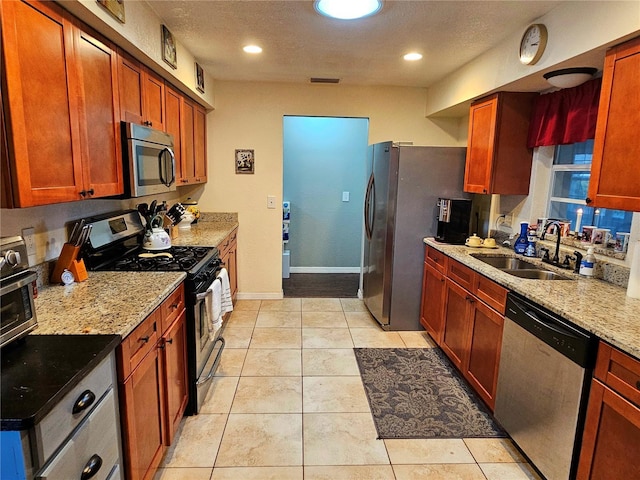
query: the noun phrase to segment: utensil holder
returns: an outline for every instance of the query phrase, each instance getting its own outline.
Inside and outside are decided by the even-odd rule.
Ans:
[[[65,243],[63,247],[52,274],[50,280],[53,283],[62,283],[62,275],[65,269],[72,272],[76,282],[80,282],[86,280],[88,277],[85,265],[83,259],[77,260],[77,257],[81,247],[69,243]]]

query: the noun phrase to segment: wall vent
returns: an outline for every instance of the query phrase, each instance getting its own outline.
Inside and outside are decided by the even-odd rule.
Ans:
[[[338,84],[341,80],[337,78],[327,78],[315,77],[311,77],[310,79],[310,83],[334,84]]]

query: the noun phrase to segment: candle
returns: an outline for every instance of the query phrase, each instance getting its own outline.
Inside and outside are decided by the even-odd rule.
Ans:
[[[575,226],[575,230],[576,234],[580,232],[581,224],[583,213],[583,209],[581,208],[580,207],[577,211],[576,221]]]
[[[598,227],[599,225],[599,220],[600,210],[598,209],[596,209],[594,215],[594,226]]]

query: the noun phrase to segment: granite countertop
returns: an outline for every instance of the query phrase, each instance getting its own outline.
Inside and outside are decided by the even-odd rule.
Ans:
[[[106,357],[119,345],[121,340],[118,335],[53,335],[30,335],[3,349],[1,362],[2,376],[1,430],[24,430],[32,427],[45,417],[67,393],[71,390]]]
[[[573,278],[573,280],[538,280],[524,279],[510,275],[475,258],[473,254],[504,256],[516,256],[512,249],[501,247],[494,249],[481,249],[440,243],[431,238],[425,238],[424,243],[436,249],[507,288],[554,312],[640,360],[640,299],[633,299],[626,296],[626,289],[597,279],[586,278],[544,263],[539,259],[526,257],[526,260],[540,265],[544,268]]]
[[[238,221],[218,221],[212,222],[204,221],[200,221],[196,224],[192,224],[191,228],[183,229],[178,229],[178,237],[172,239],[172,245],[178,245],[207,246],[218,246],[238,225]]]

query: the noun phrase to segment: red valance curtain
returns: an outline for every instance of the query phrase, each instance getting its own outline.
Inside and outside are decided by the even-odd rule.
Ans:
[[[529,148],[540,146],[559,145],[575,143],[594,138],[601,87],[601,77],[584,83],[576,87],[563,89],[558,91],[538,96],[535,100],[529,129],[528,144]]]

